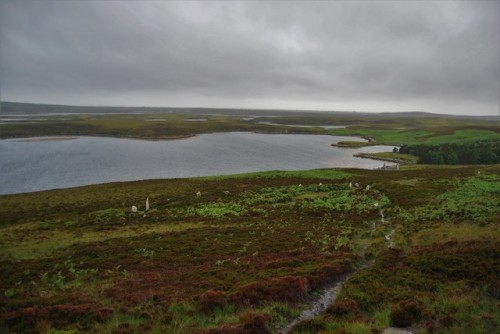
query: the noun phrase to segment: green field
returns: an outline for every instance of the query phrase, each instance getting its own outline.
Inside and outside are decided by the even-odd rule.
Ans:
[[[414,165],[397,171],[343,170],[319,170],[299,172],[272,172],[184,179],[115,183],[0,197],[0,333],[273,333],[298,317],[322,289],[363,264],[368,268],[356,272],[343,287],[337,300],[318,316],[295,325],[291,333],[377,333],[390,326],[411,327],[422,333],[495,333],[500,329],[498,286],[500,279],[500,165],[472,167],[418,167]],[[152,210],[144,211],[147,196]],[[132,204],[138,207],[138,213],[131,212]],[[386,218],[381,222],[380,209]]]
[[[500,140],[500,131],[497,120],[477,118],[461,118],[450,116],[419,113],[372,114],[344,113],[333,113],[251,110],[208,109],[88,107],[37,105],[16,103],[2,103],[4,116],[14,117],[19,114],[32,116],[23,116],[20,121],[0,123],[0,138],[44,136],[81,136],[85,135],[150,139],[178,139],[204,133],[236,131],[250,131],[266,133],[295,133],[358,136],[370,139],[372,144],[402,145],[407,144],[436,144],[486,140]],[[329,125],[346,126],[346,128],[328,129],[320,127]],[[357,147],[362,144],[346,141],[347,147]],[[64,115],[50,114],[39,114],[52,112],[65,113]],[[283,125],[270,125],[265,122]]]

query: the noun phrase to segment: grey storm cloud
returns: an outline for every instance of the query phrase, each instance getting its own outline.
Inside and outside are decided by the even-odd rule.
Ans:
[[[498,114],[500,89],[500,1],[233,1],[19,1],[3,0],[0,4],[0,85],[3,100],[34,102],[82,104],[231,107],[385,111],[418,110],[441,113]]]

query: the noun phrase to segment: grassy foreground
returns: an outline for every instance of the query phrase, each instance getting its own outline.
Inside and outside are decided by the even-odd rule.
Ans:
[[[298,316],[315,293],[361,264],[373,260],[373,266],[356,273],[344,286],[338,299],[319,316],[296,325],[291,333],[379,333],[389,326],[412,327],[419,333],[494,333],[500,329],[499,306],[500,256],[500,165],[483,167],[413,167],[396,171],[344,170],[321,170],[298,172],[270,172],[221,177],[116,183],[16,195],[0,196],[0,332],[17,333],[273,333]],[[144,212],[147,196],[152,209]],[[137,213],[131,211],[132,204],[138,207]],[[380,209],[386,218],[381,222]],[[393,247],[388,248],[388,235]]]

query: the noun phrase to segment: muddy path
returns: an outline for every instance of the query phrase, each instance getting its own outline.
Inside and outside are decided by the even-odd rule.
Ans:
[[[362,262],[358,267],[345,275],[339,280],[322,289],[318,296],[310,301],[306,309],[302,311],[300,315],[282,327],[276,329],[276,334],[288,334],[292,330],[294,326],[305,320],[311,319],[319,315],[329,307],[337,298],[339,293],[346,282],[353,276],[360,271],[370,267],[374,264],[374,260]],[[394,244],[392,237],[395,232],[395,228],[391,228],[390,232],[384,236],[388,248],[392,248]],[[371,235],[373,235],[377,227],[377,222],[374,221],[371,228]],[[381,215],[381,222],[383,223],[387,221],[382,212]],[[368,246],[360,253],[364,254]]]
[[[364,269],[368,268],[373,265],[374,261],[366,261],[361,264],[360,267],[350,272],[334,283],[322,289],[319,295],[314,299],[313,299],[305,310],[301,312],[300,316],[287,324],[284,327],[277,329],[276,333],[281,334],[286,334],[290,332],[294,326],[303,321],[314,318],[324,311],[336,300],[339,293],[345,283],[355,274]]]

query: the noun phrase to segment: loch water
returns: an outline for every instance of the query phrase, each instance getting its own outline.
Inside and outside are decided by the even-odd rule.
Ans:
[[[119,181],[164,178],[177,178],[198,176],[219,175],[272,170],[301,170],[323,168],[345,167],[374,169],[382,166],[383,162],[367,159],[356,158],[352,154],[391,151],[394,146],[372,146],[355,149],[332,147],[331,144],[344,140],[361,140],[358,138],[322,135],[284,134],[265,134],[246,132],[229,132],[197,135],[186,139],[154,141],[131,139],[95,137],[57,138],[6,139],[0,141],[0,194],[9,194]]]

